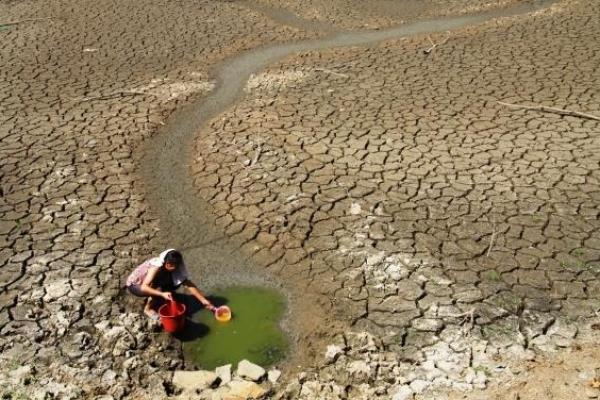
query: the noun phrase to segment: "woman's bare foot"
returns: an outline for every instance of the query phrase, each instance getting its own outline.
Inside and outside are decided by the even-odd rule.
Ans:
[[[144,310],[144,312],[151,320],[158,321],[160,317],[158,313],[153,309],[152,304],[152,298],[148,298]]]
[[[150,308],[145,308],[144,311],[145,314],[151,319],[155,321],[158,321],[160,318],[158,313],[154,310]]]

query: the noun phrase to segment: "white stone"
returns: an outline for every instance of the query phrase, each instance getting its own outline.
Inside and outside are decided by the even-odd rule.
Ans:
[[[383,261],[385,257],[385,252],[381,251],[368,256],[367,259],[367,265],[372,266],[377,265]]]
[[[203,390],[213,385],[217,378],[217,375],[211,371],[175,371],[172,382],[177,387],[185,391],[194,391]]]
[[[443,377],[439,377],[434,379],[432,383],[433,383],[433,386],[440,387],[451,387],[452,385],[452,381],[446,377],[445,376]]]
[[[530,344],[535,346],[541,350],[545,352],[553,352],[557,349],[556,348],[555,344],[553,343],[548,335],[541,335],[536,337],[531,340]]]
[[[477,385],[484,385],[486,384],[488,380],[487,376],[484,371],[477,371],[477,373],[473,383]]]
[[[371,372],[371,368],[365,361],[361,360],[357,360],[348,364],[347,369],[351,376],[360,379],[366,379],[370,376]]]
[[[467,368],[464,378],[465,382],[471,384],[474,382],[477,375],[475,370],[472,368]]]
[[[257,365],[252,363],[247,360],[243,360],[238,363],[237,370],[237,375],[243,378],[247,378],[251,380],[256,382],[263,378],[266,373],[265,369]]]
[[[277,383],[281,375],[281,371],[277,370],[278,369],[273,369],[268,372],[268,380],[273,384]]]
[[[438,332],[444,325],[441,319],[423,318],[419,318],[412,321],[412,325],[415,329],[419,331],[434,332]]]
[[[46,293],[43,298],[45,302],[51,302],[63,297],[66,297],[71,289],[68,279],[63,279],[52,282],[44,284],[44,288]]]
[[[410,386],[406,385],[404,385],[399,387],[395,394],[393,395],[392,400],[405,400],[412,399],[413,397],[413,391]]]
[[[430,382],[423,380],[419,379],[415,380],[410,383],[410,387],[413,391],[413,392],[417,394],[421,394],[424,391],[430,386]]]
[[[473,385],[465,382],[453,382],[452,384],[452,388],[455,390],[464,392],[473,390]]]
[[[569,339],[573,339],[577,335],[578,329],[575,324],[569,324],[559,318],[547,331],[547,335],[550,336],[556,335],[565,338]]]
[[[571,346],[573,340],[559,336],[555,336],[554,338],[553,336],[553,343],[558,347],[566,348],[567,347]]]
[[[21,366],[9,372],[12,381],[17,385],[22,384],[26,381],[31,378],[35,371],[31,365],[24,365],[26,366]]]
[[[586,370],[582,371],[578,374],[578,378],[583,381],[591,381],[595,376],[595,375],[594,371],[589,370],[585,371]]]
[[[361,213],[362,211],[360,204],[356,203],[352,203],[350,209],[350,214],[353,215],[357,215]]]
[[[343,351],[341,347],[336,345],[328,345],[326,349],[325,356],[326,360],[330,362],[334,362],[337,358]]]
[[[117,383],[116,382],[117,374],[114,370],[108,370],[102,375],[101,382],[104,386],[112,386]]]
[[[219,388],[219,392],[223,392],[221,396],[216,398],[225,399],[229,399],[233,400],[242,399],[259,399],[263,397],[267,392],[267,391],[257,384],[253,382],[245,381],[236,379],[231,381],[228,385]]]
[[[226,399],[259,399],[265,395],[266,390],[262,388],[255,383],[246,381],[232,380],[227,386],[229,389],[229,397],[223,397]]]
[[[225,385],[232,381],[232,376],[231,369],[232,365],[231,364],[227,364],[216,368],[215,373],[221,381],[220,385]]]

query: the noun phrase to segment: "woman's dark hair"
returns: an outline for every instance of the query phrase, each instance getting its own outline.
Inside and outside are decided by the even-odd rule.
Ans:
[[[182,255],[179,251],[175,250],[170,250],[165,256],[163,265],[167,263],[171,263],[179,267],[183,264],[183,259]]]

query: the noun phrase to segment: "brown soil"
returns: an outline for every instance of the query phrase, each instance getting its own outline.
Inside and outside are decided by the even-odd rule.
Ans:
[[[242,103],[213,120],[212,129],[197,142],[196,183],[207,218],[208,239],[219,237],[212,260],[200,245],[186,253],[204,269],[232,262],[231,276],[286,283],[297,300],[295,312],[300,345],[296,360],[302,366],[318,357],[326,338],[350,325],[386,336],[390,344],[418,347],[441,338],[441,327],[454,329],[459,321],[438,313],[443,307],[450,316],[482,304],[472,335],[494,340],[524,318],[534,318],[535,325],[517,324],[530,342],[549,328],[592,315],[597,309],[598,215],[597,125],[577,119],[506,110],[492,103],[497,99],[553,105],[598,113],[598,21],[588,16],[598,8],[594,2],[562,2],[563,8],[528,18],[502,21],[460,31],[427,58],[422,51],[429,43],[425,36],[370,47],[302,54],[255,76]],[[313,25],[299,21],[281,24],[280,15],[253,11],[245,2],[183,1],[21,1],[0,2],[0,22],[23,21],[1,28],[0,141],[0,366],[3,396],[43,396],[163,398],[169,370],[181,366],[176,345],[166,336],[146,332],[133,302],[119,303],[121,278],[139,262],[175,241],[183,246],[186,238],[170,236],[162,209],[152,209],[152,196],[168,196],[150,182],[141,182],[133,151],[160,129],[168,115],[192,99],[204,98],[217,84],[211,69],[224,59],[254,47],[316,36],[298,29]],[[296,14],[345,28],[386,26],[403,20],[478,9],[484,4],[475,0],[463,9],[458,2],[397,2],[306,2],[301,13],[294,3],[282,3]],[[593,363],[594,349],[558,355],[566,374],[552,360],[534,363],[527,376],[574,378],[578,359]],[[262,142],[258,169],[268,166],[283,178],[270,182],[243,163],[251,162]],[[514,383],[524,398],[535,398],[537,387],[525,379]],[[386,274],[362,275],[353,269],[385,262]],[[556,398],[575,397],[580,384],[566,390],[562,385],[551,386]],[[12,372],[35,363],[35,380],[22,380]],[[406,273],[400,286],[388,285],[387,278]],[[318,314],[320,309],[335,310],[331,320]],[[233,179],[251,181],[229,186]]]

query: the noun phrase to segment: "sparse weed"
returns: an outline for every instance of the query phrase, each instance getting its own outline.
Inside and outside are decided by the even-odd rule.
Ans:
[[[585,254],[585,253],[584,249],[579,248],[572,251],[572,254],[576,257],[580,258],[584,256]]]
[[[537,222],[545,220],[547,218],[541,213],[532,213],[531,216],[532,220],[536,221]]]
[[[30,400],[30,397],[26,394],[21,391],[14,389],[10,389],[2,393],[2,399],[11,400]]]
[[[8,369],[11,371],[18,369],[20,366],[21,368],[21,364],[18,360],[14,359],[10,359],[7,364]]]
[[[491,280],[492,281],[498,281],[501,279],[501,275],[497,272],[499,271],[492,270],[490,272],[489,270],[486,274],[487,279]]]
[[[486,366],[478,365],[479,366],[474,366],[473,369],[476,372],[483,372],[487,377],[491,376],[491,372]]]

